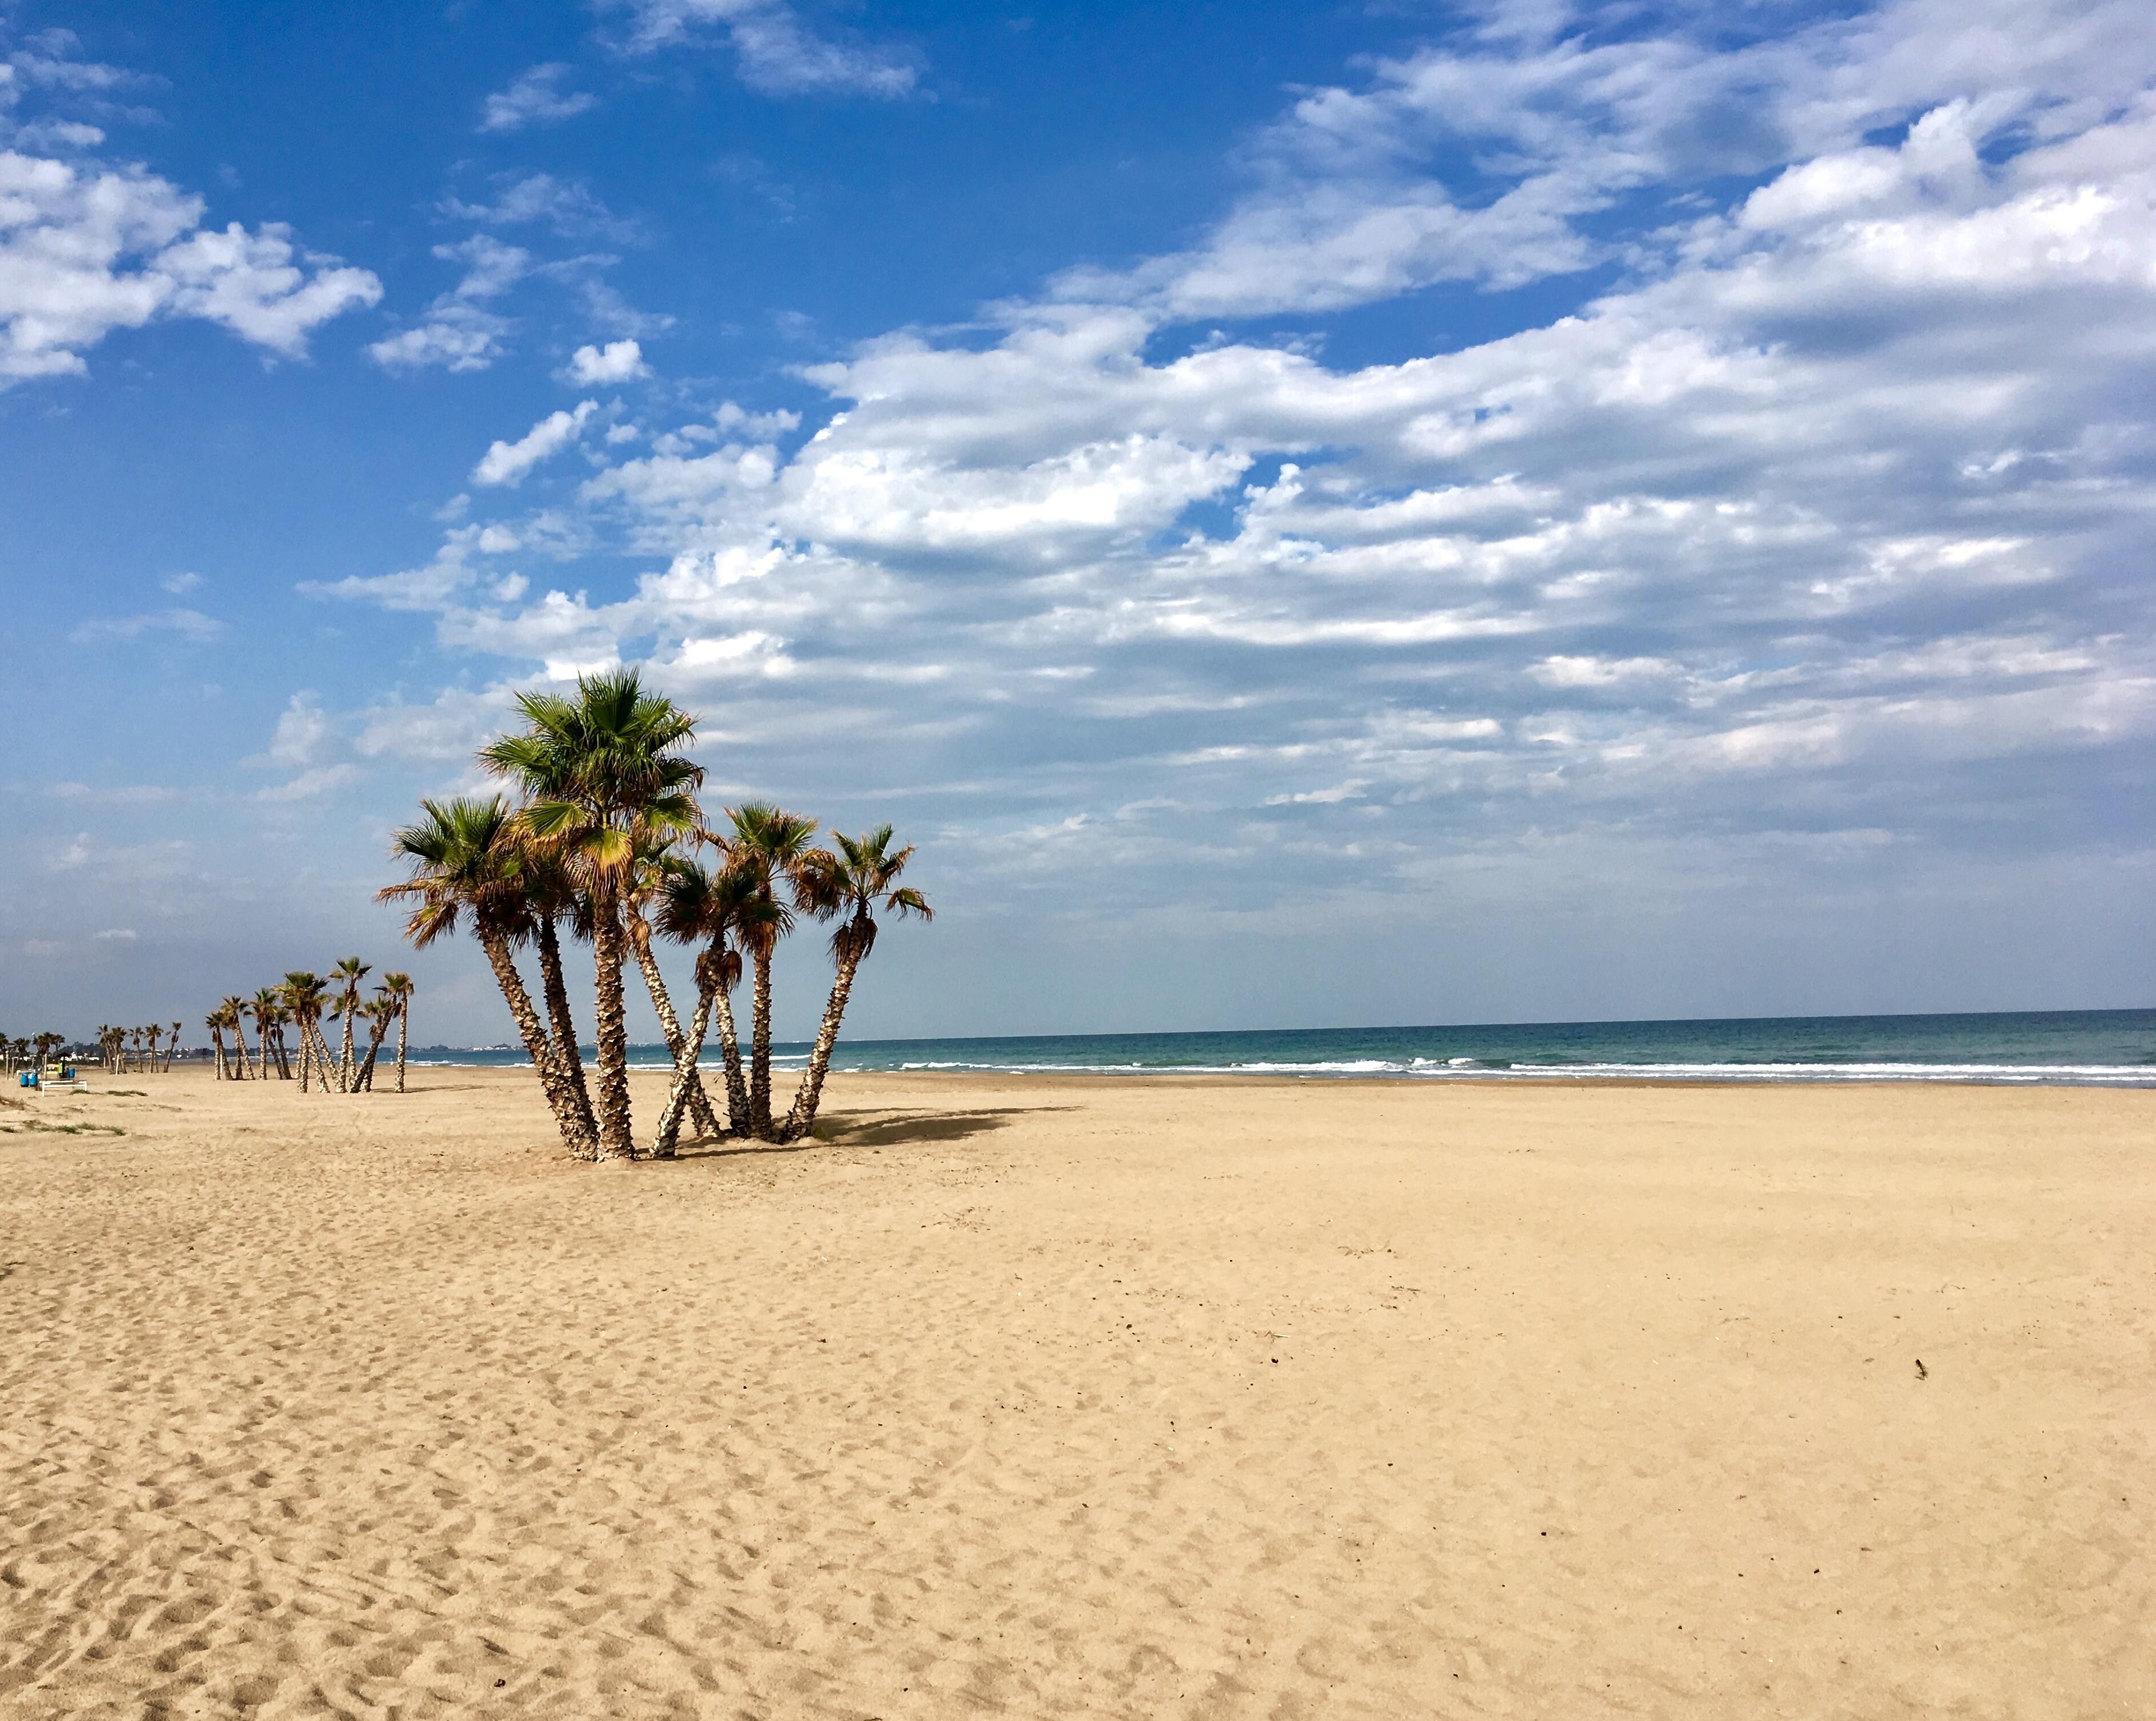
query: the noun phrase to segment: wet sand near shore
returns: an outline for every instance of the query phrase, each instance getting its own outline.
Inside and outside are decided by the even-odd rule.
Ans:
[[[692,1146],[680,1163],[593,1169],[563,1160],[528,1072],[423,1069],[408,1096],[323,1097],[179,1071],[0,1106],[0,1713],[11,1717],[2131,1717],[2156,1703],[2156,1092],[1871,1087],[1658,1087],[863,1076],[833,1078],[825,1141],[790,1149]],[[640,1117],[656,1117],[663,1076],[634,1078]]]

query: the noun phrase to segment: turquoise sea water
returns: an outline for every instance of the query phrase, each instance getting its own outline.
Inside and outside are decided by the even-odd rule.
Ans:
[[[1233,1074],[1450,1081],[1559,1077],[1757,1081],[1958,1081],[2020,1084],[2156,1086],[2156,1009],[1471,1025],[842,1041],[833,1060],[835,1069],[1117,1074]],[[521,1048],[434,1048],[416,1055],[417,1061],[471,1064],[524,1064]],[[668,1061],[661,1045],[632,1047],[632,1063],[664,1067]],[[794,1044],[773,1049],[778,1067],[798,1068],[809,1048]]]

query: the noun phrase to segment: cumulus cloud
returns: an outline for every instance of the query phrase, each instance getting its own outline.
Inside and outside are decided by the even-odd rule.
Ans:
[[[890,98],[913,92],[919,76],[916,57],[892,46],[845,40],[811,31],[784,0],[624,0],[634,19],[629,49],[641,53],[718,34],[732,48],[741,80],[753,88],[774,95],[848,91]]]
[[[529,252],[480,233],[460,243],[436,245],[432,253],[438,259],[464,264],[465,271],[455,286],[431,302],[421,322],[369,345],[368,354],[386,369],[411,370],[438,366],[456,373],[485,370],[502,355],[512,323],[490,307],[531,271],[534,262]]]
[[[537,465],[562,450],[577,439],[585,422],[597,408],[597,402],[586,399],[572,410],[557,410],[536,424],[525,435],[513,442],[495,441],[472,471],[473,483],[486,486],[517,485]]]
[[[650,374],[644,361],[640,344],[632,337],[608,342],[604,346],[586,345],[573,352],[567,372],[568,378],[581,386],[599,386],[636,379]]]
[[[480,127],[482,131],[511,132],[533,125],[557,123],[588,111],[598,105],[598,98],[587,92],[566,90],[562,87],[571,69],[563,63],[552,63],[536,65],[515,80],[506,90],[490,95],[485,101]]]
[[[268,352],[288,357],[304,357],[310,331],[352,307],[375,304],[382,290],[373,274],[299,249],[289,228],[276,223],[250,232],[234,223],[220,230],[201,229],[203,201],[137,166],[71,162],[0,148],[0,388],[27,378],[81,373],[88,368],[82,355],[116,329],[138,328],[158,318],[192,317],[216,322]]]

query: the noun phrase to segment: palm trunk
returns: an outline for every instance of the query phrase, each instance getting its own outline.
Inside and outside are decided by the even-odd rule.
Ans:
[[[713,943],[709,958],[721,968],[720,981],[714,1000],[729,1104],[729,1134],[745,1136],[748,1131],[749,1109],[746,1081],[740,1055],[736,1024],[732,1009],[730,992],[724,982],[723,967],[726,954],[722,937]]]
[[[406,1092],[406,1059],[408,1025],[408,1003],[400,1003],[398,1012],[398,1033],[396,1071],[397,1076],[396,1092],[400,1094]]]
[[[213,1030],[215,1079],[221,1081],[228,1079],[226,1054],[221,1029]]]
[[[598,1075],[599,1158],[631,1158],[634,1155],[627,1079],[624,1002],[622,974],[624,937],[616,906],[611,902],[594,902],[593,933]]]
[[[714,991],[721,989],[710,984],[700,984],[698,1001],[692,1016],[690,1031],[675,1053],[674,1081],[654,1149],[654,1158],[670,1159],[675,1157],[680,1125],[697,1078],[696,1064],[708,1031]]]
[[[312,1040],[305,1016],[300,1016],[297,1022],[301,1040],[300,1079],[302,1093],[307,1093],[310,1090],[312,1071]]]
[[[670,1001],[670,996],[651,950],[649,928],[633,905],[626,910],[629,936],[670,1056],[678,1068],[684,1045],[684,1036]],[[721,1133],[693,1059],[687,1071],[687,1102],[700,1132],[709,1137]]]
[[[596,1156],[596,1142],[584,1132],[542,1026],[516,968],[506,936],[488,929],[479,933],[482,947],[517,1026],[562,1135],[573,1157],[588,1159]]]
[[[252,1073],[250,1067],[249,1050],[244,1037],[244,1023],[236,1019],[233,1025],[240,1074],[237,1079],[249,1079]]]
[[[770,1112],[770,1060],[771,953],[767,949],[752,950],[753,971],[751,1061],[748,1100],[749,1133],[757,1139],[769,1139],[772,1134]]]
[[[388,1018],[384,1015],[377,1017],[372,1025],[368,1046],[363,1061],[355,1077],[355,1090],[372,1092],[372,1082],[378,1052],[388,1031]]]
[[[353,1019],[356,1000],[348,1000],[344,1008],[341,1051],[337,1066],[340,1092],[351,1092],[353,1068]]]
[[[557,1059],[565,1087],[576,1110],[583,1135],[595,1143],[599,1133],[584,1076],[578,1036],[566,986],[555,920],[552,915],[541,915],[537,922],[537,940],[542,984]]]
[[[823,1085],[860,958],[855,956],[840,960],[825,1012],[801,1085],[780,1138],[789,1143],[807,1135],[813,1129]]]
[[[318,1090],[326,1095],[332,1091],[332,1073],[335,1064],[320,1023],[312,1024],[316,1058],[316,1071]]]

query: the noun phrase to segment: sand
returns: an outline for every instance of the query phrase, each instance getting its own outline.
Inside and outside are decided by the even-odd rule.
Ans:
[[[598,1170],[561,1160],[527,1076],[428,1070],[408,1097],[322,1097],[181,1074],[92,1083],[140,1091],[0,1108],[0,1709],[42,1716],[1040,1717],[2156,1715],[2156,1092],[839,1078],[830,1143]],[[27,1130],[80,1119],[125,1135]]]

